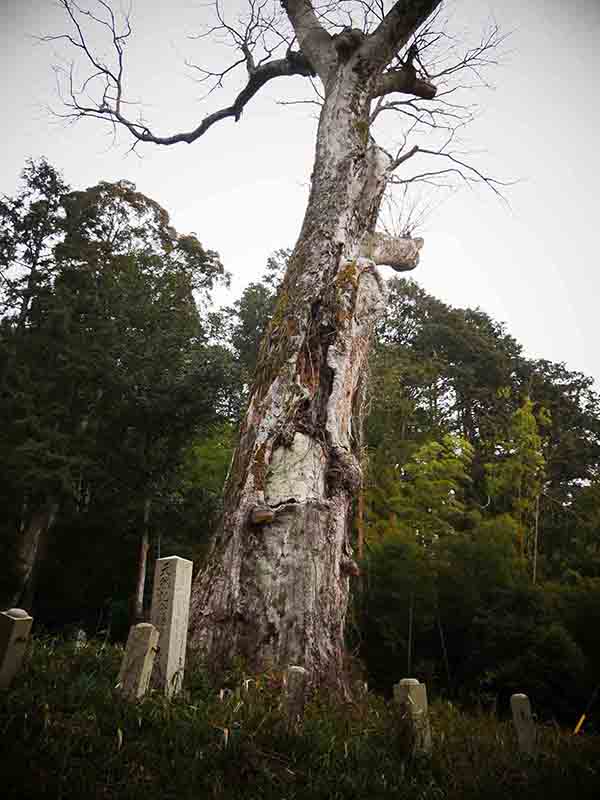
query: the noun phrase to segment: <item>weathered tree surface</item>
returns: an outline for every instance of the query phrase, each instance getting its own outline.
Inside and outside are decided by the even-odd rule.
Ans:
[[[30,514],[24,525],[24,529],[19,541],[19,550],[17,554],[17,562],[19,566],[19,582],[14,594],[11,599],[13,607],[19,604],[31,612],[35,593],[36,573],[36,565],[40,552],[44,546],[44,539],[48,534],[53,524],[59,505],[53,500],[49,500]]]
[[[240,119],[248,101],[270,80],[287,76],[306,76],[320,80],[322,99],[309,201],[300,236],[290,259],[267,336],[263,342],[251,396],[225,490],[223,525],[193,589],[190,622],[190,645],[216,674],[241,656],[250,669],[301,667],[307,670],[307,685],[327,684],[344,688],[344,627],[351,576],[359,574],[350,543],[353,505],[362,481],[360,462],[361,416],[370,336],[385,299],[377,264],[386,264],[399,271],[415,268],[422,239],[392,238],[374,230],[386,184],[396,181],[392,172],[417,155],[446,159],[446,169],[424,172],[400,182],[457,174],[464,180],[496,184],[448,149],[455,130],[469,120],[470,112],[442,99],[433,109],[415,106],[416,100],[426,103],[437,96],[435,81],[464,69],[476,75],[499,40],[497,28],[454,64],[427,71],[420,56],[445,36],[435,29],[420,28],[440,5],[441,0],[398,0],[392,3],[318,4],[305,0],[281,0],[290,35],[277,28],[277,41],[257,54],[257,42],[283,22],[277,5],[249,3],[249,18],[237,29],[225,21],[223,5],[215,3],[216,27],[237,49],[240,59],[221,73],[200,70],[217,88],[236,65],[246,66],[247,82],[232,104],[208,115],[188,131],[165,136],[155,133],[145,121],[129,117],[124,92],[124,42],[131,33],[128,17],[121,29],[107,3],[102,3],[103,20],[91,15],[70,0],[60,0],[72,23],[72,34],[45,38],[67,40],[88,62],[89,75],[77,90],[70,74],[67,83],[67,118],[92,117],[125,127],[137,143],[168,145],[194,142],[223,119]],[[370,127],[383,111],[407,110],[409,125],[439,126],[448,135],[433,150],[404,143],[394,156],[375,143]],[[92,52],[83,29],[92,20],[112,34],[113,66]],[[365,31],[334,24],[329,15],[353,10],[364,21]],[[287,49],[283,58],[271,57],[283,44]]]
[[[234,656],[242,657],[251,669],[299,665],[307,669],[311,683],[344,687],[344,631],[350,576],[358,574],[350,543],[353,502],[362,481],[359,457],[361,409],[370,337],[384,301],[384,287],[376,267],[383,262],[401,270],[416,267],[422,240],[394,240],[374,232],[383,193],[394,163],[369,135],[370,102],[381,89],[381,74],[391,58],[438,2],[399,2],[371,36],[332,37],[323,30],[307,2],[287,3],[287,9],[303,51],[322,80],[326,92],[319,123],[311,191],[302,229],[279,294],[276,309],[260,354],[255,382],[226,488],[223,526],[206,567],[194,585],[190,623],[191,647],[205,655],[213,671],[228,666]]]

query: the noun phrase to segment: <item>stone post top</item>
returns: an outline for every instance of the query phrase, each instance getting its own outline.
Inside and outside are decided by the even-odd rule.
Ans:
[[[405,678],[400,680],[398,685],[403,686],[412,686],[419,685],[419,680],[414,678]]]
[[[306,674],[307,672],[306,668],[303,667],[298,665],[290,665],[287,669],[288,672],[296,673],[301,674]]]
[[[4,614],[14,619],[32,619],[28,613],[28,612],[22,609],[16,608],[11,608],[1,612]]]
[[[522,693],[518,693],[511,695],[511,701],[513,700],[517,700],[528,699],[527,695]]]
[[[151,623],[146,622],[142,623],[138,623],[135,627],[137,629],[146,629],[155,628],[155,626]]]
[[[158,559],[157,560],[158,562],[173,561],[177,561],[182,562],[188,564],[193,564],[192,560],[187,559],[177,556],[173,555],[173,556],[166,557]]]

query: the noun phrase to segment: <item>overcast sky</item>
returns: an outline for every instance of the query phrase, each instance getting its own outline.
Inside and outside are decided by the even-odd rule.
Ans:
[[[473,93],[483,112],[467,132],[478,165],[502,179],[519,179],[506,193],[509,208],[483,188],[456,192],[429,216],[422,231],[425,241],[421,263],[413,275],[427,291],[455,306],[478,306],[507,325],[529,356],[561,361],[594,377],[600,387],[600,349],[597,345],[600,289],[594,238],[598,225],[597,185],[600,174],[600,108],[597,85],[600,68],[600,0],[452,0],[453,31],[478,33],[492,19],[511,35],[500,66],[487,74],[496,88]],[[70,127],[52,118],[45,106],[59,107],[52,68],[60,56],[59,48],[37,43],[30,35],[65,31],[63,11],[47,0],[0,0],[0,88],[3,140],[0,152],[0,192],[13,193],[26,159],[45,155],[73,187],[83,188],[104,180],[129,179],[168,210],[178,231],[195,231],[205,246],[218,250],[233,279],[234,293],[261,274],[268,255],[276,248],[293,246],[299,231],[307,196],[316,127],[313,106],[279,106],[276,100],[311,96],[301,77],[271,83],[247,110],[239,124],[227,119],[194,144],[163,148],[147,145],[137,155],[128,153],[125,136],[115,146],[109,133],[91,119]],[[199,30],[206,13],[199,0],[133,0],[134,37],[127,50],[130,96],[143,102],[144,113],[162,135],[194,127],[206,112],[230,103],[239,85],[234,81],[206,105],[200,103],[201,90],[184,64],[186,57],[204,63],[218,57],[205,40],[192,42],[187,36]],[[243,0],[224,0],[227,10],[241,5]]]

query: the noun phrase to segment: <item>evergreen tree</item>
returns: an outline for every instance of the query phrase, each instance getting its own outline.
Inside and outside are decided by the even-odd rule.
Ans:
[[[66,192],[43,202],[52,209],[52,228],[45,222],[42,255],[21,279],[22,261],[33,260],[31,240],[38,241],[39,176],[51,176],[42,185],[65,189],[55,172],[44,161],[38,166],[30,164],[23,175],[25,189],[16,199],[3,202],[10,213],[3,233],[4,273],[12,277],[11,291],[6,293],[1,345],[3,374],[2,410],[11,423],[0,435],[0,449],[6,469],[1,492],[12,500],[6,526],[18,553],[19,580],[12,599],[31,606],[36,563],[40,562],[52,521],[72,531],[90,526],[90,515],[99,514],[123,533],[133,527],[142,538],[142,553],[147,552],[147,530],[152,502],[167,489],[191,434],[220,420],[218,395],[223,384],[222,364],[210,347],[197,301],[206,307],[213,286],[227,277],[215,253],[205,250],[195,236],[181,236],[170,226],[167,212],[125,182],[99,185],[82,192]]]
[[[496,513],[509,513],[515,518],[518,528],[518,549],[522,557],[529,557],[534,563],[534,581],[539,521],[539,504],[544,485],[546,460],[543,451],[543,441],[540,435],[533,404],[530,398],[526,397],[521,406],[514,412],[505,438],[496,443],[496,459],[486,465],[489,495]],[[550,422],[546,411],[539,409],[539,416],[546,423]]]

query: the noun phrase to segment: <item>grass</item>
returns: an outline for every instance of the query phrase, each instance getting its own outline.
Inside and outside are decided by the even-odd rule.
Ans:
[[[25,666],[9,690],[0,691],[0,769],[3,800],[127,798],[133,800],[180,800],[208,798],[300,800],[366,798],[400,798],[424,800],[564,798],[597,798],[600,794],[600,738],[571,735],[552,726],[540,726],[540,752],[535,761],[519,756],[511,724],[488,715],[468,716],[448,702],[433,703],[430,712],[435,747],[431,759],[406,758],[409,743],[403,721],[385,700],[369,694],[352,703],[334,705],[327,697],[314,697],[308,706],[303,724],[290,728],[281,703],[281,680],[277,674],[263,675],[247,681],[242,672],[224,677],[225,691],[212,691],[198,670],[191,672],[183,695],[171,702],[154,692],[138,703],[124,702],[114,688],[123,650],[92,641],[82,650],[54,638],[34,638]]]

